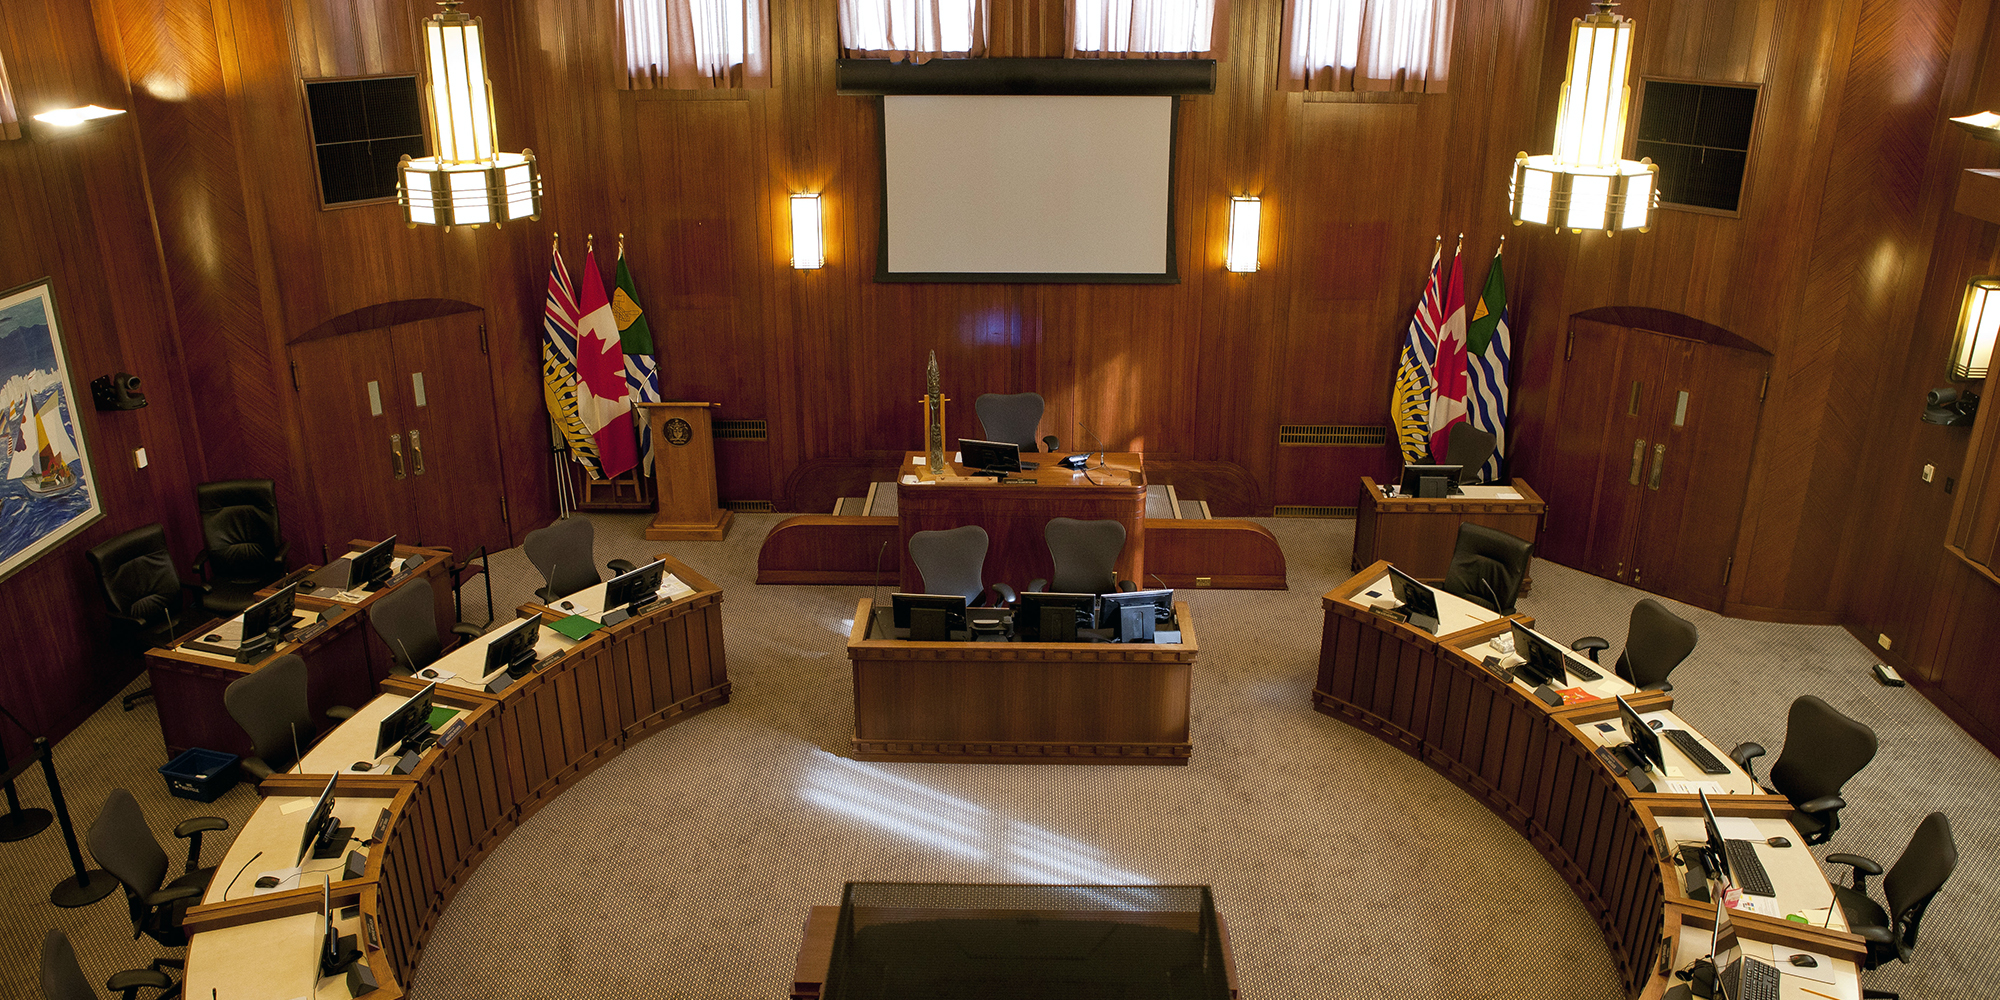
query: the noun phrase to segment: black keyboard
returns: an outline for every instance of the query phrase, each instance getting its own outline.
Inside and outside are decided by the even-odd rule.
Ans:
[[[1716,757],[1703,745],[1693,733],[1683,730],[1663,729],[1659,733],[1671,740],[1677,748],[1706,774],[1728,774],[1731,770],[1728,765]]]
[[[1775,966],[1755,959],[1740,958],[1730,966],[1723,977],[1725,988],[1732,980],[1737,988],[1723,990],[1728,1000],[1778,1000],[1780,994],[1781,974]]]
[[[1590,667],[1575,659],[1568,659],[1563,665],[1569,674],[1586,681],[1593,681],[1602,679],[1602,673]]]
[[[1747,894],[1774,898],[1776,893],[1767,873],[1754,849],[1754,842],[1743,840],[1725,840],[1725,846],[1728,856],[1729,868],[1739,888]]]

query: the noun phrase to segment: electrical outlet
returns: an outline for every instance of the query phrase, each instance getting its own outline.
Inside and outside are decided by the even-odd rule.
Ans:
[[[135,467],[139,469],[147,468],[149,461],[145,448],[141,447],[134,451],[134,455]]]
[[[1891,648],[1891,638],[1885,634],[1878,634],[1877,643],[1882,649],[1887,650]]]
[[[1935,471],[1934,465],[1930,464],[1925,464],[1922,468],[1921,477],[1923,482],[1928,483],[1932,482]]]

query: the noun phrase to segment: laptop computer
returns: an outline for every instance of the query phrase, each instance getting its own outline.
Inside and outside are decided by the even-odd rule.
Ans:
[[[1738,936],[1725,904],[1719,899],[1716,903],[1715,925],[1710,954],[1716,977],[1715,996],[1720,1000],[1778,1000],[1781,981],[1781,972],[1774,964],[1742,954]]]

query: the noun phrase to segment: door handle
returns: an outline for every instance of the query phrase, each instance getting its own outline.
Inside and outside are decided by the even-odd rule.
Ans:
[[[393,478],[400,481],[405,478],[404,458],[402,444],[402,434],[393,432],[390,436],[390,448],[392,460]]]
[[[1636,487],[1640,485],[1644,461],[1646,443],[1645,439],[1635,439],[1630,471],[1629,476],[1629,484]]]
[[[425,473],[425,467],[418,429],[412,429],[409,433],[409,440],[413,463],[414,474],[420,476]]]
[[[1649,483],[1649,489],[1655,491],[1659,490],[1664,462],[1664,456],[1666,449],[1666,444],[1656,444],[1654,450],[1654,460]]]

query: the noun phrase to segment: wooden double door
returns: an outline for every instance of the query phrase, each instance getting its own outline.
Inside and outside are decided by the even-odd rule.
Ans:
[[[479,545],[496,552],[512,546],[493,384],[485,342],[484,314],[477,309],[295,343],[290,352],[304,444],[329,548],[336,557],[350,538],[378,539],[395,532],[403,544],[447,547],[462,559]]]
[[[1720,343],[1580,317],[1572,317],[1568,341],[1554,374],[1543,469],[1536,483],[1548,505],[1547,527],[1538,542],[1539,556],[1710,610],[1721,610],[1741,519],[1771,357],[1745,342]]]

